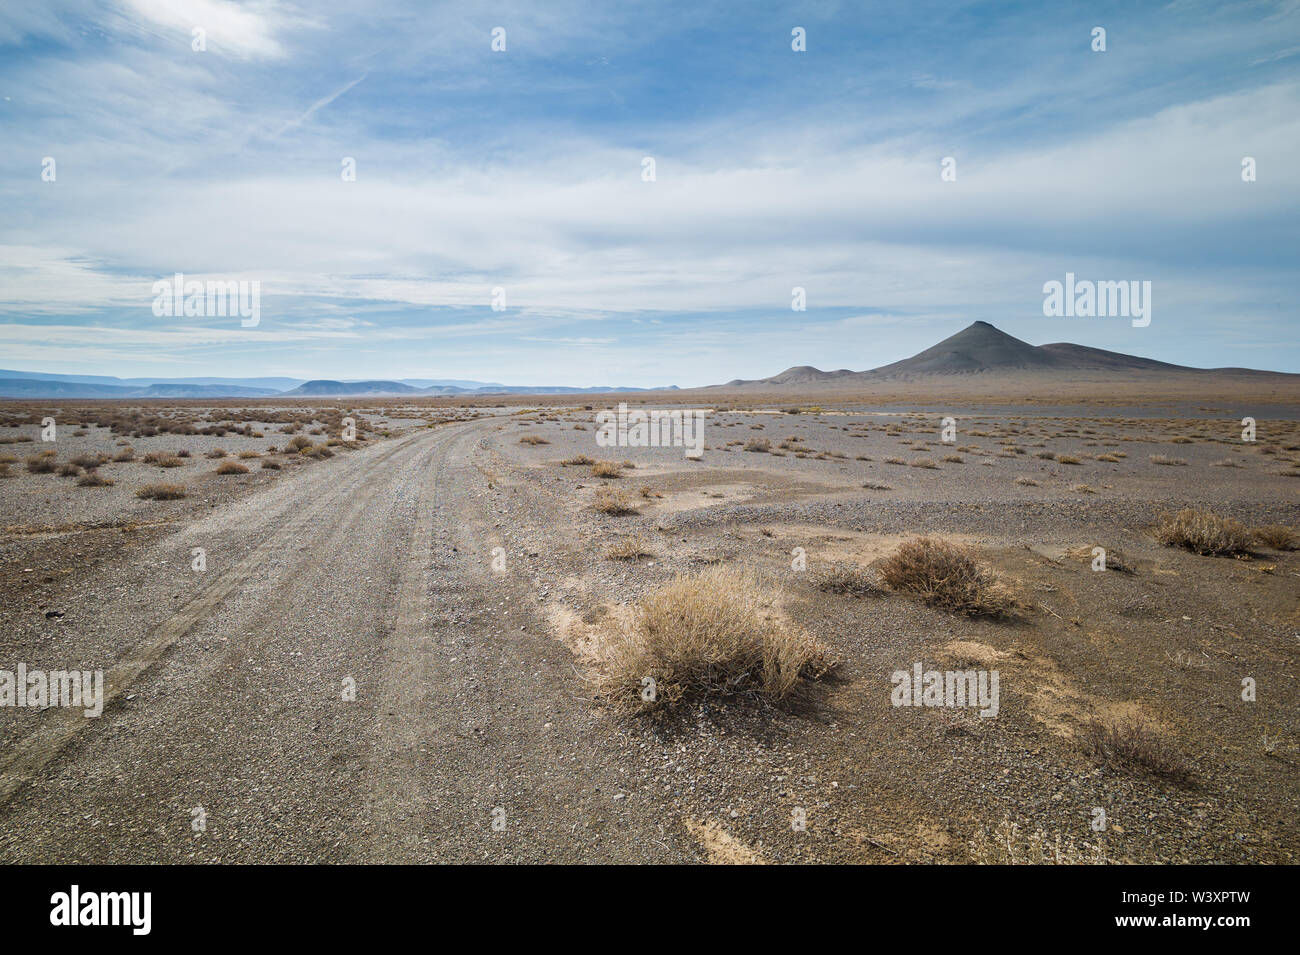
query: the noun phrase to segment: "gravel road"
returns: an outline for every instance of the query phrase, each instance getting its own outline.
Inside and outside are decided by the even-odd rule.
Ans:
[[[69,709],[9,710],[0,780],[0,862],[175,862],[682,861],[696,858],[679,821],[639,797],[627,778],[635,740],[598,722],[570,660],[533,614],[538,601],[521,583],[490,568],[495,538],[484,476],[472,463],[487,428],[479,422],[416,432],[302,472],[196,518],[130,561],[104,569],[66,619],[86,621],[85,633],[59,638],[67,665],[107,671],[107,706],[96,720]],[[190,556],[196,546],[205,549],[207,570],[194,572]]]

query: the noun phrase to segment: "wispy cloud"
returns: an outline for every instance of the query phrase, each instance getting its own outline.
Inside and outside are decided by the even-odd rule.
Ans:
[[[1300,85],[1294,73],[1295,5],[1184,10],[1176,19],[1122,6],[1080,17],[1031,15],[1015,5],[917,3],[889,16],[836,3],[800,11],[809,52],[789,50],[790,14],[739,14],[724,5],[670,2],[660,17],[580,2],[501,4],[490,13],[402,2],[369,12],[341,2],[316,4],[56,0],[44,9],[0,11],[0,73],[9,101],[0,102],[0,199],[0,346],[44,367],[95,360],[104,373],[160,372],[164,359],[277,373],[299,360],[347,376],[502,377],[546,367],[560,383],[604,383],[616,372],[659,383],[695,384],[768,373],[795,362],[863,367],[902,356],[979,317],[1036,341],[1069,339],[1191,363],[1214,364],[1223,342],[1275,341],[1295,299],[1300,205]],[[1055,323],[1041,315],[1041,284],[1066,272],[1157,282],[1157,313],[1151,328]],[[173,274],[261,282],[262,326],[162,324],[149,309],[152,282]],[[1094,18],[1109,25],[1110,51],[1094,55],[1087,41]],[[1268,351],[1271,364],[1300,370],[1300,344]],[[491,52],[490,29],[507,28],[508,52]],[[792,287],[806,289],[808,312],[790,311]],[[939,179],[942,157],[956,158],[956,182]],[[339,177],[344,155],[357,159],[356,182]],[[40,179],[44,156],[58,160],[57,181]],[[1244,156],[1257,160],[1258,181],[1241,181]],[[207,30],[208,51],[191,50],[193,27]],[[490,309],[495,287],[506,289],[506,312]],[[642,181],[644,156],[656,159],[656,181]]]

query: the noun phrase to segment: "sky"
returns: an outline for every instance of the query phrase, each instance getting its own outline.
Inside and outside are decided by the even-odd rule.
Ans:
[[[1034,344],[1068,341],[1202,367],[1239,366],[1300,372],[1300,1],[1216,3],[789,2],[300,2],[212,0],[6,0],[0,8],[0,369],[133,377],[464,378],[523,385],[695,386],[774,374],[792,365],[863,370],[906,357],[981,319]],[[1043,284],[1070,273],[1082,280],[1152,282],[1151,324],[1140,328],[1124,317],[1045,317]],[[155,283],[179,272],[192,280],[259,282],[260,322],[244,328],[238,317],[155,315]],[[806,311],[791,309],[793,288],[805,289]]]

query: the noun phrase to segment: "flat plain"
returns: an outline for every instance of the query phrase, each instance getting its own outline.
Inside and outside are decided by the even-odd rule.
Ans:
[[[104,670],[109,701],[98,720],[56,709],[0,709],[0,859],[9,862],[359,861],[1090,862],[1288,863],[1300,854],[1297,660],[1300,656],[1300,397],[1282,389],[1231,399],[1187,389],[990,388],[965,382],[932,388],[763,392],[728,388],[658,395],[341,401],[13,402],[0,405],[0,667]],[[729,661],[678,661],[654,701],[616,676],[653,635],[689,639],[726,614],[754,630],[816,650],[785,694],[758,679],[771,657],[736,672]],[[620,401],[647,408],[702,409],[706,450],[698,461],[674,447],[599,446],[595,416]],[[1001,700],[992,719],[973,708],[893,706],[893,673],[922,669],[999,671]],[[976,581],[1009,598],[995,613],[929,598],[898,575],[900,551],[924,538],[934,554],[958,553]],[[1201,547],[1205,522],[1227,543]],[[44,417],[56,419],[57,440],[41,441]]]

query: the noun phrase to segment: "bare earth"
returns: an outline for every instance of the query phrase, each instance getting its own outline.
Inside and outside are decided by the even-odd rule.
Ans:
[[[679,395],[686,407],[709,407],[704,460],[687,461],[681,448],[598,448],[593,415],[612,401],[584,396],[539,410],[430,401],[354,407],[362,437],[318,458],[285,453],[279,405],[181,408],[219,420],[238,408],[262,435],[127,434],[91,423],[112,402],[0,407],[0,436],[12,470],[0,483],[0,668],[105,670],[110,698],[98,720],[74,710],[0,708],[0,862],[977,862],[1046,842],[1066,861],[1295,863],[1299,856],[1300,555],[1260,545],[1239,558],[1201,556],[1159,544],[1149,530],[1159,511],[1194,505],[1250,525],[1300,525],[1300,432],[1294,406],[1271,394],[1256,406],[1258,441],[1241,441],[1242,405],[1184,396],[1146,416],[1113,406],[887,406],[818,395],[819,409],[798,400]],[[751,567],[770,585],[774,611],[832,647],[842,665],[809,712],[717,701],[664,720],[615,716],[587,680],[602,645],[629,623],[633,601],[665,582],[718,564]],[[925,533],[968,545],[1030,606],[1019,621],[968,620],[887,592],[858,597],[819,586],[832,565],[870,569],[904,540]],[[970,710],[892,707],[890,674],[919,662],[940,669],[983,667],[1001,671],[1001,710],[994,720]],[[1086,721],[1141,718],[1190,769],[1181,784],[1095,761],[1080,744]],[[128,440],[138,459],[98,466],[112,487],[78,487],[76,476],[28,472],[23,461],[49,447],[60,463],[82,454],[113,454]],[[213,447],[275,459],[282,468],[218,477]],[[337,429],[338,402],[289,408],[328,437]],[[637,513],[614,517],[591,509],[599,488],[625,491]],[[633,464],[613,479],[560,463],[575,455]],[[155,480],[185,485],[180,501],[140,500],[134,491]],[[1092,547],[1119,554],[1134,573],[1091,570]],[[174,469],[139,461],[147,451],[190,450]],[[39,417],[60,416],[59,441],[41,443]],[[645,556],[616,561],[608,549],[635,538]],[[957,417],[956,441],[940,441],[940,419]],[[204,549],[206,570],[192,570],[194,548]],[[1243,678],[1257,686],[1255,701],[1242,700]]]

